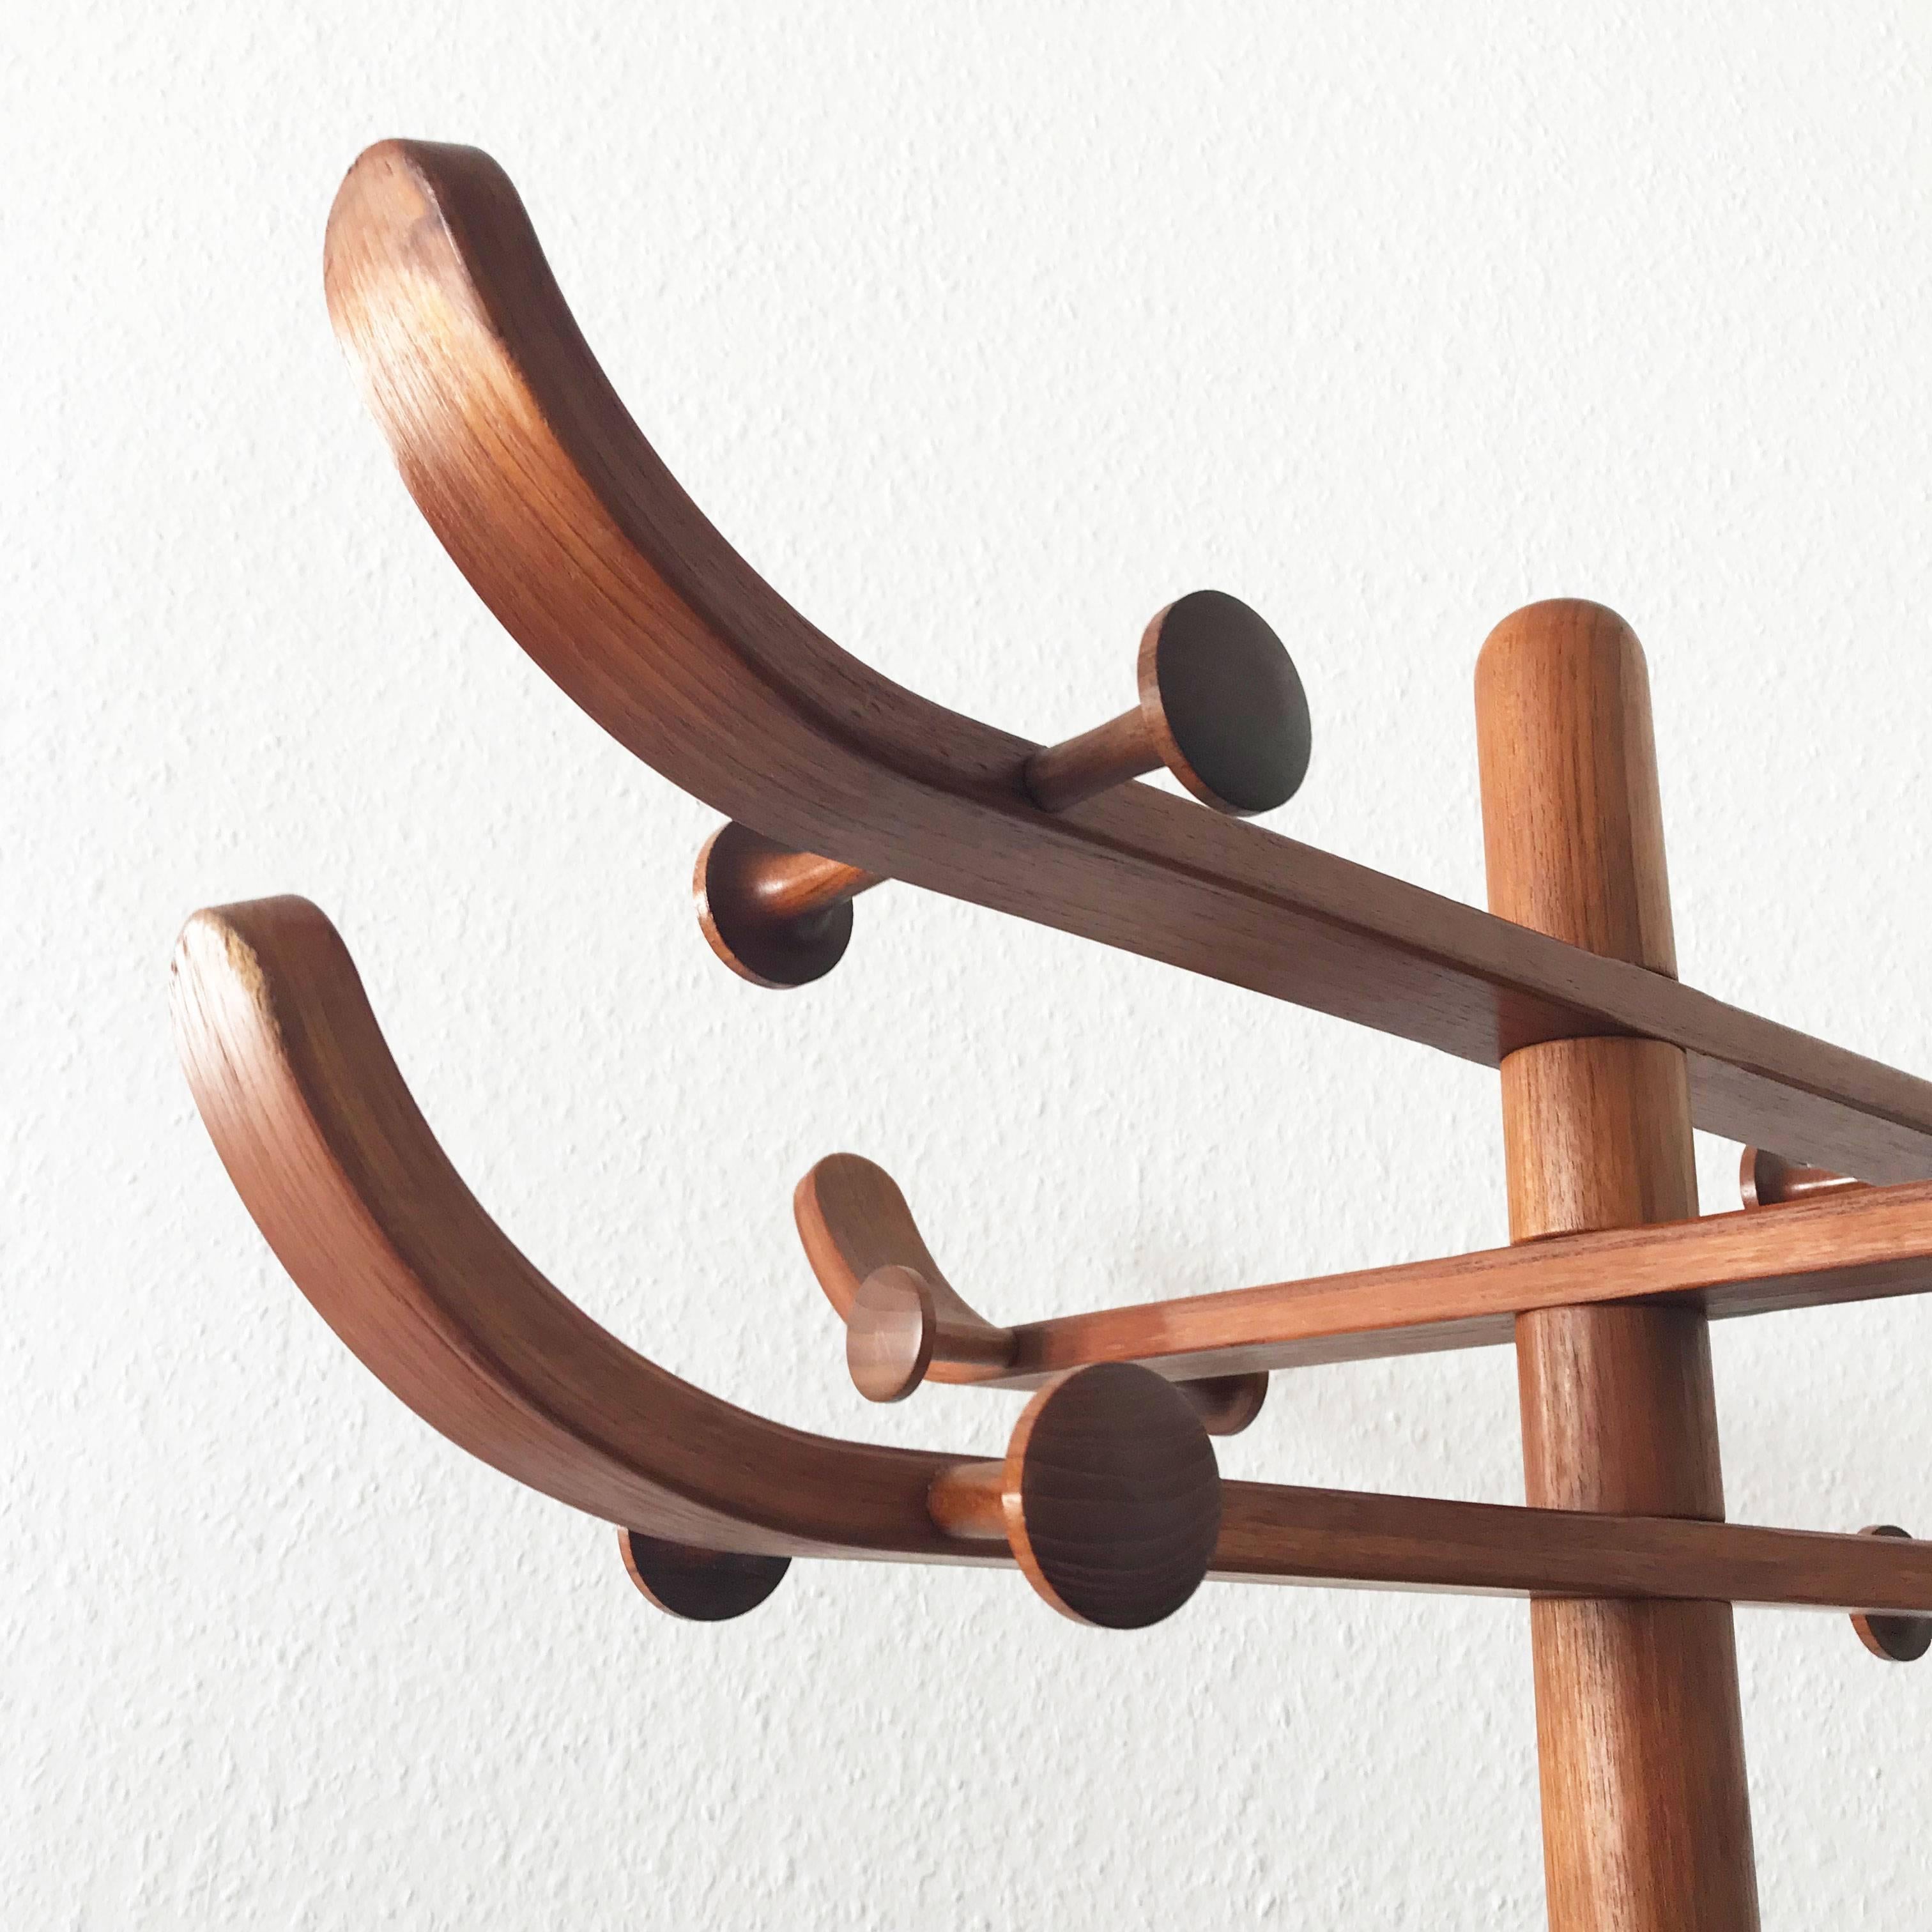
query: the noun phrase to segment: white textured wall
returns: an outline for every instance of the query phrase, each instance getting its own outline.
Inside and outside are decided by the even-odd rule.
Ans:
[[[1012,1576],[801,1565],[764,1612],[722,1629],[676,1625],[634,1597],[605,1528],[516,1489],[436,1439],[355,1366],[275,1267],[219,1172],[172,1061],[164,994],[172,934],[197,904],[298,890],[337,918],[425,1109],[482,1198],[561,1284],[671,1367],[791,1422],[884,1440],[999,1444],[1010,1401],[941,1390],[886,1413],[860,1404],[789,1226],[790,1184],[818,1154],[851,1147],[899,1174],[949,1268],[998,1318],[1487,1245],[1504,1236],[1492,1077],[1324,1020],[906,890],[866,901],[848,963],[810,992],[762,994],[713,964],[688,909],[690,857],[710,819],[576,715],[482,612],[406,500],[329,336],[319,286],[322,224],[338,176],[366,141],[397,132],[476,142],[512,170],[592,342],[673,470],[775,584],[865,659],[938,699],[1039,737],[1062,734],[1126,702],[1140,623],[1178,590],[1218,584],[1268,612],[1306,668],[1318,763],[1281,829],[1465,898],[1481,898],[1469,674],[1486,628],[1528,598],[1575,592],[1622,609],[1650,650],[1684,970],[1696,984],[1912,1068],[1927,1069],[1928,293],[1932,13],[1912,6],[1106,8],[455,6],[56,5],[9,19],[0,110],[0,569],[8,1022],[0,1036],[4,1263],[0,1914],[8,1928],[749,1928],[1533,1927],[1541,1922],[1526,1612],[1515,1604],[1216,1587],[1167,1628],[1120,1639],[1057,1621]],[[1911,1927],[1932,1917],[1932,1676],[1877,1665],[1839,1619],[1744,1612],[1739,1637],[1767,1924]],[[1730,1327],[1716,1342],[1732,1513],[1795,1526],[1932,1525],[1931,1308],[1912,1301]],[[1519,1490],[1512,1364],[1499,1352],[1284,1376],[1230,1471],[1510,1501]],[[1708,1144],[1706,1205],[1731,1206],[1732,1148]]]

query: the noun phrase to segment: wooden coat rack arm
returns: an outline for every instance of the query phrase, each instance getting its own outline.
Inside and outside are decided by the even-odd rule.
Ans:
[[[433,1427],[504,1474],[578,1509],[672,1540],[752,1554],[847,1553],[856,1549],[937,1559],[962,1554],[931,1522],[925,1498],[935,1474],[960,1459],[848,1443],[784,1427],[720,1401],[659,1368],[609,1334],[556,1289],[517,1250],[471,1196],[424,1121],[389,1054],[347,951],[325,916],[306,901],[285,897],[197,913],[183,932],[173,968],[177,1035],[196,1100],[230,1178],[278,1256],[302,1292],[364,1364]]]
[[[1190,1573],[1450,1590],[1698,1591],[1751,1571],[1754,1596],[1909,1616],[1932,1609],[1932,1572],[1923,1545],[1716,1528],[1720,1542],[1684,1550],[1643,1525],[1248,1484],[1217,1486],[1226,1505],[1209,1508],[1198,1417],[1147,1370],[1114,1364],[1055,1378],[1034,1399],[1004,1462],[853,1444],[784,1427],[725,1403],[658,1368],[590,1321],[523,1258],[468,1192],[424,1124],[388,1052],[347,952],[328,920],[307,901],[282,898],[197,914],[183,932],[172,973],[178,1033],[196,1102],[237,1190],[296,1282],[367,1367],[434,1428],[495,1468],[574,1508],[622,1525],[624,1558],[641,1588],[680,1616],[735,1616],[764,1599],[793,1555],[986,1563],[1018,1560],[1042,1594],[1069,1613],[1096,1622],[1132,1622],[1167,1612],[1191,1589]],[[1080,1505],[1099,1474],[1139,1453],[1153,1478],[1098,1528]],[[1047,1486],[1029,1493],[1029,1455],[1040,1461]],[[1194,1474],[1177,1484],[1168,1463],[1192,1456]]]
[[[1136,1360],[1178,1379],[1201,1401],[1238,1410],[1269,1371],[1511,1342],[1517,1316],[1540,1309],[1635,1300],[1682,1301],[1719,1319],[1924,1292],[1932,1287],[1932,1182],[1885,1187],[1814,1186],[1774,1210],[1556,1237],[1502,1249],[1065,1316],[1000,1328],[961,1299],[932,1256],[897,1185],[874,1163],[844,1154],[820,1161],[799,1184],[794,1204],[801,1239],[818,1282],[848,1325],[854,1350],[871,1330],[854,1314],[861,1284],[891,1268],[910,1271],[932,1289],[937,1342],[917,1368],[897,1337],[880,1352],[873,1400],[893,1400],[922,1379],[1023,1388],[1087,1363]],[[890,1311],[902,1285],[880,1282],[881,1310]]]
[[[1922,1634],[1932,1601],[1932,1540],[1912,1540],[1892,1526],[1853,1534],[1810,1532],[1672,1517],[1612,1515],[1293,1486],[1224,1482],[1221,1534],[1210,1574],[1222,1580],[1541,1598],[1707,1600],[1900,1618]]]
[[[389,141],[368,151],[344,182],[329,222],[326,275],[332,313],[417,504],[474,587],[527,652],[592,718],[674,782],[781,846],[943,892],[1493,1065],[1518,1046],[1579,1034],[1634,1033],[1688,1052],[1699,1125],[1728,1138],[1792,1147],[1874,1182],[1932,1176],[1932,1085],[1720,1004],[1642,968],[1588,952],[1135,784],[1054,814],[1040,808],[1023,780],[1036,746],[922,700],[840,651],[752,572],[692,503],[632,423],[575,326],[514,190],[496,164],[473,149]]]

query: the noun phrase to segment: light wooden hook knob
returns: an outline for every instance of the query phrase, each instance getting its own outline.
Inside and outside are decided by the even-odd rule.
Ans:
[[[802,1245],[821,1288],[846,1324],[846,1362],[855,1386],[868,1400],[884,1403],[902,1400],[927,1380],[954,1383],[997,1382],[1022,1374],[1020,1331],[991,1323],[958,1294],[934,1260],[897,1184],[881,1167],[856,1155],[840,1154],[816,1162],[794,1190],[794,1215]],[[1187,1380],[1174,1384],[1212,1435],[1238,1434],[1256,1419],[1268,1394],[1269,1375],[1258,1371]]]
[[[1178,1610],[1205,1578],[1220,1530],[1221,1484],[1212,1447],[1196,1412],[1165,1378],[1138,1365],[1109,1363],[1070,1371],[1037,1391],[1020,1418],[1003,1461],[956,1465],[934,1479],[928,1502],[935,1524],[962,1541],[1004,1541],[1036,1592],[1074,1621],[1114,1630],[1147,1628]]]
[[[1854,1614],[1850,1620],[1862,1642],[1870,1652],[1883,1660],[1903,1663],[1918,1661],[1932,1648],[1932,1616],[1864,1612]],[[1892,1524],[1868,1526],[1859,1532],[1864,1535],[1911,1540],[1910,1532]]]
[[[1864,1185],[1855,1178],[1828,1169],[1797,1163],[1764,1149],[1748,1146],[1742,1151],[1740,1164],[1740,1195],[1745,1208],[1762,1208]]]
[[[1033,754],[1022,770],[1027,793],[1042,809],[1057,813],[1164,765],[1190,794],[1218,812],[1249,817],[1284,804],[1300,787],[1310,762],[1312,726],[1304,688],[1288,652],[1264,619],[1238,599],[1220,591],[1198,590],[1167,606],[1146,626],[1138,651],[1137,705],[1105,724]],[[693,886],[700,928],[717,957],[745,978],[769,988],[795,988],[824,976],[842,957],[852,932],[852,899],[883,881],[881,875],[820,856],[791,850],[731,820],[711,836],[698,856]]]

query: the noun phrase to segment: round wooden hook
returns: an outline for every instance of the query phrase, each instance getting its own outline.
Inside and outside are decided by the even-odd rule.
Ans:
[[[1221,591],[1201,590],[1175,600],[1148,623],[1138,648],[1137,706],[1105,724],[1033,754],[1022,774],[1029,796],[1043,809],[1057,813],[1164,765],[1193,796],[1222,813],[1244,817],[1274,808],[1292,796],[1304,778],[1310,757],[1311,724],[1304,688],[1286,646],[1258,613]],[[791,988],[823,977],[842,958],[852,932],[851,899],[883,881],[880,876],[826,857],[789,850],[732,820],[714,833],[698,856],[694,889],[701,930],[718,957],[743,977],[767,988]]]
[[[1852,1615],[1850,1621],[1862,1642],[1874,1655],[1886,1660],[1903,1663],[1919,1660],[1932,1646],[1932,1616],[1864,1612]],[[1909,1532],[1894,1525],[1866,1526],[1859,1533],[1864,1535],[1911,1540]]]
[[[1144,631],[1138,658],[1138,705],[1106,724],[1035,754],[1025,769],[1028,790],[1042,808],[1058,812],[1162,765],[1199,801],[1229,816],[1251,816],[1287,802],[1305,778],[1312,749],[1311,721],[1304,691],[1290,656],[1271,627],[1252,608],[1223,592],[1202,590],[1180,598],[1156,614]]]
[[[766,988],[786,989],[809,983],[830,972],[843,956],[852,934],[852,898],[881,882],[878,876],[814,855],[791,851],[735,821],[728,821],[711,836],[700,851],[694,874],[693,892],[700,928],[717,957],[744,978]]]
[[[1793,1162],[1765,1149],[1748,1145],[1743,1149],[1740,1162],[1740,1196],[1746,1209],[1770,1206],[1864,1185],[1854,1178],[1830,1170]]]
[[[708,1622],[728,1621],[756,1608],[771,1595],[790,1568],[790,1558],[704,1550],[652,1537],[625,1528],[618,1532],[624,1567],[638,1591],[657,1608],[682,1620]]]
[[[934,1521],[950,1534],[971,1540],[1004,1540],[1036,1592],[1072,1620],[1103,1628],[1131,1630],[1154,1624],[1179,1610],[1205,1578],[1220,1532],[1221,1484],[1212,1447],[1196,1412],[1167,1380],[1138,1364],[1104,1364],[1072,1370],[1041,1388],[1022,1414],[1003,1462],[956,1466],[934,1480],[928,1502]]]

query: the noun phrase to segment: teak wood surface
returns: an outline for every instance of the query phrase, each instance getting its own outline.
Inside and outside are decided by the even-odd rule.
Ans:
[[[508,177],[476,149],[390,141],[368,150],[344,181],[328,223],[325,277],[332,314],[416,502],[471,584],[527,652],[592,718],[673,782],[778,844],[966,899],[1494,1066],[1523,1045],[1582,1035],[1625,1034],[1667,1042],[1686,1052],[1697,1125],[1725,1137],[1795,1151],[1874,1183],[1932,1178],[1932,1084],[1725,1004],[1630,960],[1598,954],[1135,783],[1052,814],[1028,796],[1022,773],[1036,745],[920,698],[842,651],[782,599],[706,520],[641,436],[583,340]]]
[[[974,1325],[1000,1342],[988,1360],[934,1362],[930,1379],[1024,1388],[1066,1368],[1105,1360],[1138,1360],[1173,1377],[1217,1376],[1513,1342],[1517,1316],[1538,1309],[1652,1298],[1683,1301],[1714,1320],[1923,1292],[1932,1288],[1932,1182],[1832,1191],[1782,1206],[1663,1224],[1551,1237],[1510,1247],[1046,1318],[998,1329],[956,1295],[893,1189],[899,1210],[885,1220],[875,1247],[848,1258],[831,1234],[821,1194],[828,1184],[838,1190],[831,1214],[849,1227],[854,1198],[873,1208],[878,1193],[848,1184],[854,1156],[829,1156],[804,1178],[794,1197],[799,1228],[818,1279],[842,1314],[868,1267],[903,1261],[915,1242],[945,1318],[962,1330]]]
[[[1730,1602],[1542,1598],[1532,1603],[1532,1628],[1547,1898],[1552,1932],[1754,1932],[1759,1915]],[[1667,975],[1676,967],[1646,663],[1634,635],[1616,614],[1590,603],[1561,601],[1530,606],[1499,624],[1482,649],[1475,682],[1486,869],[1492,909],[1573,943]],[[1724,1514],[1707,1318],[1700,1308],[1624,1303],[1538,1308],[1518,1315],[1516,1334],[1526,1490],[1532,1506],[1716,1521]],[[1662,1040],[1583,1036],[1521,1046],[1501,1069],[1510,1234],[1519,1242],[1692,1216],[1696,1198],[1688,1072],[1681,1049]]]
[[[692,1546],[738,1553],[991,1563],[1011,1560],[995,1546],[947,1537],[927,1505],[932,1484],[984,1458],[862,1445],[782,1426],[722,1401],[662,1370],[602,1328],[548,1282],[490,1220],[436,1144],[389,1054],[347,951],[328,920],[307,901],[280,898],[197,913],[183,932],[172,972],[178,1039],[199,1110],[243,1202],[298,1287],[373,1373],[435,1429],[478,1458],[542,1493],[623,1528],[678,1545],[671,1569],[683,1614],[716,1609],[716,1580],[692,1576]],[[1670,1595],[1885,1613],[1932,1612],[1932,1542],[1608,1516],[1227,1481],[1210,1574],[1221,1579],[1517,1594]],[[647,1591],[664,1588],[662,1552],[631,1552]]]

